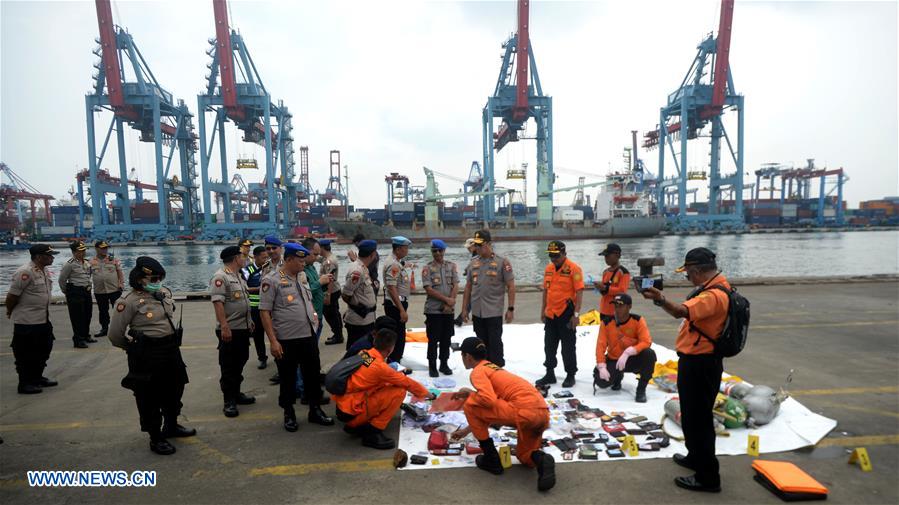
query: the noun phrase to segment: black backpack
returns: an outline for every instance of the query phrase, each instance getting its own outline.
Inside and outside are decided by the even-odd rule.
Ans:
[[[325,377],[324,384],[326,390],[333,395],[342,395],[346,393],[347,384],[349,379],[357,370],[363,366],[369,366],[374,360],[367,350],[362,350],[358,354],[350,356],[336,363],[327,373]]]
[[[717,339],[713,339],[690,322],[690,328],[712,342],[715,348],[715,353],[722,357],[730,358],[740,353],[746,345],[750,320],[750,301],[736,291],[736,287],[728,289],[719,283],[706,289],[716,289],[725,292],[728,296],[728,314],[722,332]],[[705,290],[703,289],[694,294],[693,297]]]

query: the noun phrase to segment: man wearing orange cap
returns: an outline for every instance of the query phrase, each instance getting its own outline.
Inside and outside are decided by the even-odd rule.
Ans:
[[[516,456],[523,465],[536,468],[538,472],[538,490],[547,491],[555,485],[555,462],[553,457],[541,450],[543,432],[549,427],[549,414],[546,402],[536,388],[527,381],[486,360],[487,347],[478,337],[467,337],[461,345],[462,360],[465,368],[471,370],[470,379],[475,389],[461,388],[453,397],[466,400],[463,407],[469,426],[453,433],[452,437],[457,440],[473,432],[484,454],[477,456],[475,461],[478,468],[497,475],[504,472],[497,450],[488,430],[490,424],[515,426],[517,430]]]

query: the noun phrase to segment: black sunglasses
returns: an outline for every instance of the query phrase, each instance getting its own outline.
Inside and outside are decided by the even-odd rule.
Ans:
[[[279,249],[279,246],[267,246],[264,248],[268,251],[276,250]]]

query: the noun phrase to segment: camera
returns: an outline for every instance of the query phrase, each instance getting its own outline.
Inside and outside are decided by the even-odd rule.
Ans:
[[[638,258],[637,263],[640,270],[640,275],[633,278],[634,287],[639,294],[651,287],[659,290],[663,290],[663,278],[661,274],[653,275],[653,267],[658,266],[662,266],[666,263],[663,257],[652,257]]]

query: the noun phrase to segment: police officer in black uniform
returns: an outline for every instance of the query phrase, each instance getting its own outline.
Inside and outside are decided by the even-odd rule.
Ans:
[[[147,432],[150,437],[150,449],[157,454],[170,455],[177,450],[168,442],[167,438],[195,436],[197,430],[184,428],[176,422],[182,406],[181,399],[188,378],[180,350],[182,331],[174,322],[175,307],[170,290],[161,286],[161,282],[165,277],[165,270],[158,261],[150,257],[137,257],[135,268],[129,273],[130,292],[118,301],[110,325],[108,337],[112,344],[126,350],[128,358],[128,373],[121,383],[124,388],[133,390],[140,418],[141,431]]]

